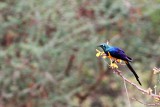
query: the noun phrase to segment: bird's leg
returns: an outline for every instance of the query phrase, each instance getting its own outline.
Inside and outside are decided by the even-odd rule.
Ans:
[[[117,60],[113,60],[112,63],[115,63],[116,61]]]
[[[111,62],[110,66],[112,63],[112,60],[113,59],[109,58],[110,60],[110,64]]]
[[[116,62],[113,58],[113,62],[111,58],[109,58],[111,63],[110,66],[112,68],[118,68],[117,64],[114,62]]]

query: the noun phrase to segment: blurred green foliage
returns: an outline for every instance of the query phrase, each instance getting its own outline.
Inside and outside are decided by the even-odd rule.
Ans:
[[[79,106],[86,107],[128,107],[127,99],[123,84],[119,77],[115,76],[107,66],[106,62],[100,59],[96,58],[96,46],[102,42],[109,40],[111,45],[119,46],[126,51],[126,53],[134,59],[133,66],[140,76],[144,88],[152,87],[156,84],[158,89],[160,89],[158,80],[158,76],[152,75],[152,68],[160,65],[160,46],[160,33],[159,29],[160,25],[160,13],[159,9],[160,7],[159,0],[150,1],[146,0],[137,0],[133,1],[127,0],[94,0],[90,1],[84,0],[33,0],[2,0],[0,3],[0,45],[0,93],[0,106],[3,107],[75,107]],[[150,97],[145,99],[144,98],[139,91],[133,91],[132,86],[127,86],[130,97],[136,96],[138,99],[142,99],[146,102],[151,101]],[[124,71],[124,75],[135,83],[134,77],[125,67],[119,68]],[[107,72],[104,78],[97,84],[95,84],[100,74],[105,71]],[[136,107],[145,107],[145,106],[134,101],[130,103]],[[88,93],[90,94],[86,98],[81,96],[81,95]]]

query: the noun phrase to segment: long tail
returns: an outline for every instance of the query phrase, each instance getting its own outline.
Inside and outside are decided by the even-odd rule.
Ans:
[[[134,75],[139,84],[142,85],[140,81],[138,76],[135,71],[132,67],[129,62],[126,62],[127,67],[129,68]]]

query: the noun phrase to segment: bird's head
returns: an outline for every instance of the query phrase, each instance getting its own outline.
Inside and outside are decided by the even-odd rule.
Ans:
[[[101,47],[104,51],[108,49],[110,47],[107,43],[103,43],[101,44],[97,47]]]

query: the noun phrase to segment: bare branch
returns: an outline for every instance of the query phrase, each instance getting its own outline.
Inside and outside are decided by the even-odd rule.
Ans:
[[[132,99],[144,105],[149,106],[160,106],[160,103],[147,104],[143,102],[138,100],[139,99],[133,98]]]
[[[143,93],[151,96],[152,97],[160,99],[160,95],[154,94],[150,91],[144,89],[140,87],[126,78],[122,75],[121,71],[117,69],[113,69],[113,71],[117,73],[121,78],[136,88]]]

